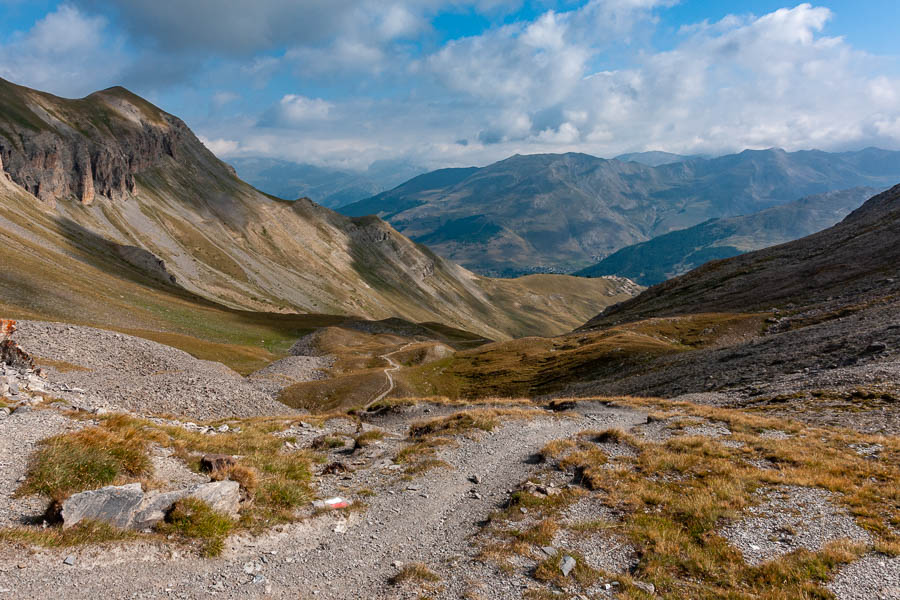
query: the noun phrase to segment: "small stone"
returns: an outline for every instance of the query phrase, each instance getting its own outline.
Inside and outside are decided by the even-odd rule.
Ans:
[[[879,353],[884,351],[887,349],[887,345],[882,342],[873,342],[866,348],[865,353]]]
[[[644,592],[652,595],[655,594],[655,587],[652,583],[635,581],[633,584],[634,586]]]
[[[220,433],[225,433],[229,431],[229,427],[227,424],[223,424],[215,430]]]
[[[528,511],[526,507],[520,507],[520,512],[523,514],[527,514]]]
[[[563,559],[560,568],[563,575],[567,577],[576,566],[576,560],[572,557],[567,555]]]
[[[558,551],[555,547],[551,546],[545,546],[540,549],[548,556],[551,557],[556,555]]]
[[[256,585],[264,584],[266,582],[266,578],[263,576],[258,574],[253,577],[252,583]]]
[[[393,560],[392,566],[397,569],[398,569],[402,568],[404,563],[401,561],[399,561],[395,560],[394,562]]]
[[[69,555],[64,559],[63,564],[64,564],[68,566],[72,566],[74,565],[76,560],[74,555]]]
[[[480,478],[477,474],[472,474],[469,478],[470,481],[475,484],[479,484],[481,483],[481,479]]]

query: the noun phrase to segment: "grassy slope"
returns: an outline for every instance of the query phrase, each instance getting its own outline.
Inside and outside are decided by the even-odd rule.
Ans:
[[[396,374],[399,395],[406,394],[414,396],[441,395],[451,398],[530,397],[559,390],[569,383],[614,373],[621,368],[642,364],[658,356],[705,347],[731,337],[752,334],[760,329],[761,318],[757,315],[705,314],[687,318],[653,319],[601,331],[550,338],[525,338],[486,345],[431,364],[402,370]]]

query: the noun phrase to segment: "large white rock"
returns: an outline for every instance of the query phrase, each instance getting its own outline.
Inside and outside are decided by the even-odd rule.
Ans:
[[[240,495],[240,487],[237,482],[228,480],[197,485],[190,493],[189,497],[195,498],[203,501],[216,511],[224,513],[236,518],[240,507],[241,496]]]
[[[122,486],[111,486],[75,494],[63,502],[62,510],[63,528],[69,528],[86,519],[101,521],[122,528],[129,528],[134,514],[143,501],[145,496],[140,483],[135,483]]]
[[[189,497],[203,501],[213,509],[235,518],[239,516],[241,498],[239,483],[225,479],[225,481],[206,483],[176,491],[144,493],[140,483],[106,487],[75,494],[63,502],[62,510],[63,528],[68,528],[86,519],[101,521],[117,527],[139,530],[151,528],[164,519],[175,503],[184,498]]]

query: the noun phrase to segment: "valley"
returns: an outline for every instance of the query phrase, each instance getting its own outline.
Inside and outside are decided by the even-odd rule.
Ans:
[[[888,599],[900,597],[900,189],[896,153],[872,149],[846,153],[755,151],[715,158],[644,152],[607,161],[584,154],[518,155],[486,168],[439,169],[337,212],[306,199],[284,201],[254,189],[203,145],[183,121],[120,87],[71,100],[0,81],[0,597],[440,599]],[[594,277],[529,272],[576,269]],[[451,261],[484,271],[523,277],[490,278]]]

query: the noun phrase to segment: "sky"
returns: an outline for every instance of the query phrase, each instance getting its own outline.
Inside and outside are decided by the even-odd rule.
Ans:
[[[900,150],[900,3],[895,0],[827,0],[801,4],[759,0],[71,0],[0,0],[0,77],[67,98],[121,84],[181,118],[222,158],[259,156],[354,170],[393,161],[430,168],[487,164],[514,154],[579,151],[605,157],[633,151],[662,150],[685,154],[722,154],[750,148],[849,150],[872,146]]]

